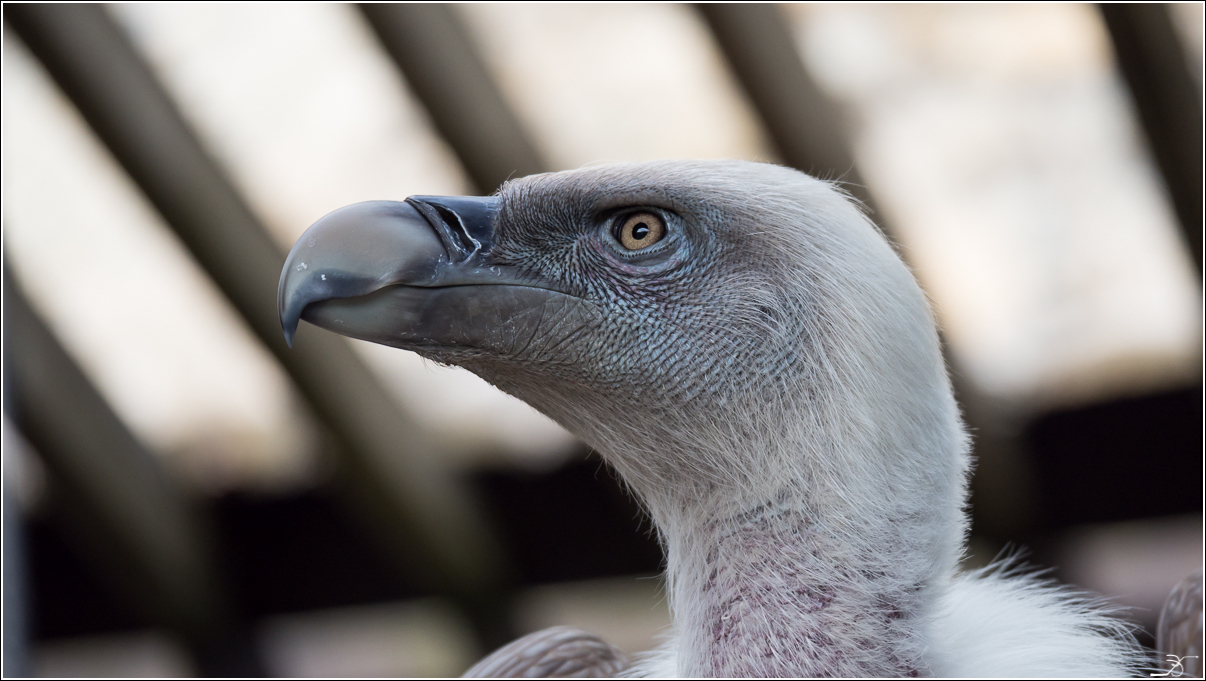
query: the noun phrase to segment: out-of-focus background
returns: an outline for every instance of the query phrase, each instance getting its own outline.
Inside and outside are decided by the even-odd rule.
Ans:
[[[4,461],[4,675],[44,676],[414,676],[459,674],[488,649],[524,632],[562,623],[597,631],[631,653],[653,646],[669,621],[658,573],[662,556],[646,520],[603,463],[552,422],[468,373],[302,325],[294,351],[286,350],[275,317],[275,287],[285,252],[311,222],[355,200],[492,192],[507,177],[619,159],[739,158],[781,163],[849,184],[918,276],[937,310],[960,400],[976,441],[969,568],[1017,546],[1063,581],[1109,596],[1150,632],[1168,590],[1202,563],[1202,156],[1203,4],[1165,5],[758,5],[5,5],[3,43]]]

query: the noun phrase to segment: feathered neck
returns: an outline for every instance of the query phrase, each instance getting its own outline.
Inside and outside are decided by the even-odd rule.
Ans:
[[[848,522],[835,522],[789,493],[734,518],[688,520],[680,517],[661,526],[668,556],[668,589],[677,637],[678,674],[689,676],[762,677],[799,676],[911,676],[929,673],[922,659],[924,630],[931,616],[927,604],[935,602],[946,581],[924,546],[919,545],[917,528],[864,527],[865,533],[852,537]]]
[[[923,655],[935,604],[941,601],[953,575],[966,524],[962,509],[966,444],[941,365],[905,391],[886,378],[864,391],[827,391],[824,399],[739,404],[726,410],[711,407],[712,419],[704,420],[683,409],[681,425],[664,413],[647,432],[601,437],[593,441],[644,501],[660,533],[667,556],[668,592],[675,628],[678,675],[743,677],[920,675],[931,673]]]

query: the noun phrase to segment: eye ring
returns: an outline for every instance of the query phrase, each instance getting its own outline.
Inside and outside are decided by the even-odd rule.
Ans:
[[[637,251],[650,247],[665,238],[667,232],[665,221],[658,215],[649,211],[641,211],[627,215],[620,221],[614,236],[627,251]]]

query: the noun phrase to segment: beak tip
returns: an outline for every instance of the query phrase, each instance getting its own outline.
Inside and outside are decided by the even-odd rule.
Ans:
[[[302,311],[296,303],[293,296],[288,296],[284,293],[283,278],[282,280],[282,290],[278,298],[278,317],[287,347],[291,349],[296,332],[299,325]]]
[[[298,324],[298,319],[295,318],[288,320],[283,317],[281,319],[282,330],[287,347],[291,349],[294,337]]]

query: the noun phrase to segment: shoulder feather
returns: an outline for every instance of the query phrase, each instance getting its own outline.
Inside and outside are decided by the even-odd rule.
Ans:
[[[596,635],[574,628],[561,626],[548,628],[525,636],[495,651],[464,673],[463,678],[612,678],[628,667],[628,660],[620,650]]]
[[[1151,661],[1133,636],[1134,626],[1119,617],[1122,609],[1035,574],[1023,574],[1015,561],[1009,560],[955,578],[938,608],[929,638],[927,656],[933,674],[942,677],[1130,677],[1151,669]]]

